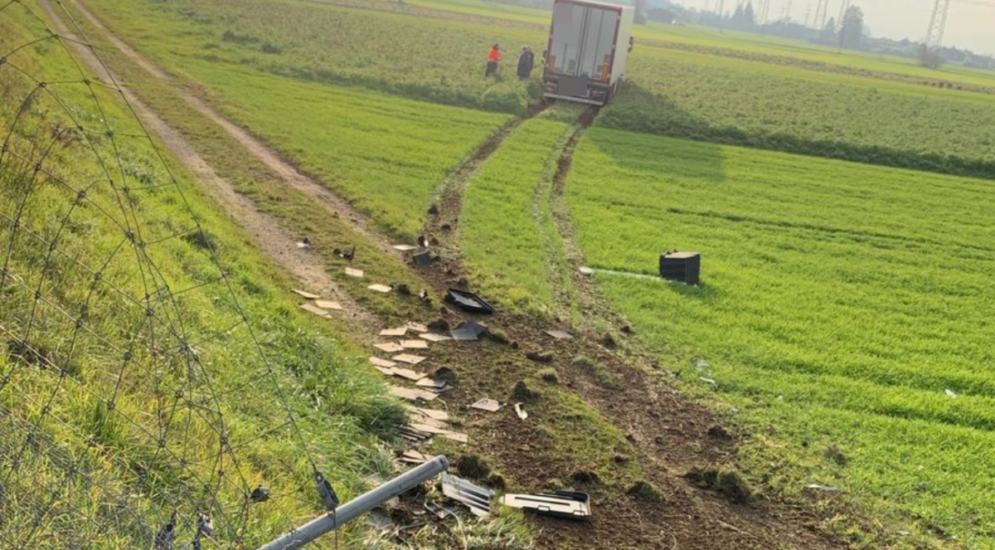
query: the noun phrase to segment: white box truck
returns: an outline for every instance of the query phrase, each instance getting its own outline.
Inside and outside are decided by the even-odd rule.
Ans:
[[[625,79],[634,23],[634,7],[582,0],[554,0],[553,15],[543,75],[546,97],[603,106],[617,92],[620,82]]]

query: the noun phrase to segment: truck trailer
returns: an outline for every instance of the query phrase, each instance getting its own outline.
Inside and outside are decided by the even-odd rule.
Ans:
[[[543,75],[545,97],[602,106],[617,93],[620,82],[625,79],[634,23],[634,7],[583,0],[554,0],[553,15]]]

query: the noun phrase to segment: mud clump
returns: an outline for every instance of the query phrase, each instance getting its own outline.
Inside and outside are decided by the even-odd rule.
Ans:
[[[719,425],[712,425],[708,430],[708,435],[713,438],[723,440],[727,440],[732,439],[732,435],[723,427]]]
[[[535,362],[547,364],[552,362],[554,360],[554,356],[552,352],[539,350],[535,350],[527,352],[526,357],[530,360]]]
[[[525,402],[532,401],[540,397],[541,393],[538,389],[532,387],[528,380],[520,380],[515,386],[512,392],[512,398],[519,401]]]
[[[570,479],[575,483],[586,485],[601,485],[602,481],[599,475],[595,471],[582,470],[575,472],[571,475]]]
[[[463,477],[474,480],[486,480],[491,474],[491,469],[484,459],[477,455],[471,454],[460,457],[456,462],[456,468],[458,473]]]
[[[487,335],[491,340],[501,344],[507,345],[511,343],[511,340],[508,334],[503,330],[499,328],[489,328],[487,334]]]
[[[552,384],[559,384],[559,378],[558,374],[556,370],[552,368],[546,368],[538,371],[537,375],[545,382]]]
[[[641,480],[636,482],[627,490],[627,494],[638,500],[648,503],[663,504],[667,502],[667,499],[660,489],[648,481]]]
[[[694,467],[684,476],[701,488],[713,490],[733,503],[742,504],[747,503],[753,499],[754,493],[740,473],[734,470],[726,470],[715,468],[704,468]]]
[[[449,323],[444,319],[439,318],[431,322],[426,325],[431,332],[440,333],[448,332],[451,328]]]

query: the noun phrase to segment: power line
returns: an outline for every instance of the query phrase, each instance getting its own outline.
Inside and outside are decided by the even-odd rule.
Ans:
[[[828,8],[829,0],[818,0],[814,22],[814,27],[821,30],[825,27],[828,14]]]

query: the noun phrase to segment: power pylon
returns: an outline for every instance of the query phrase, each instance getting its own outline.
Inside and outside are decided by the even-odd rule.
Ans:
[[[825,27],[828,14],[828,8],[829,0],[818,0],[813,26],[820,30]]]
[[[716,7],[716,12],[719,16],[723,16],[724,14],[724,0],[717,0]]]
[[[760,6],[758,14],[759,21],[763,23],[769,23],[769,18],[770,0],[762,0]]]
[[[844,25],[844,21],[846,13],[850,6],[850,0],[843,0],[841,4],[840,12],[839,17],[837,21],[837,32],[842,33]]]
[[[939,49],[942,45],[950,0],[936,0],[925,43],[928,49]]]

